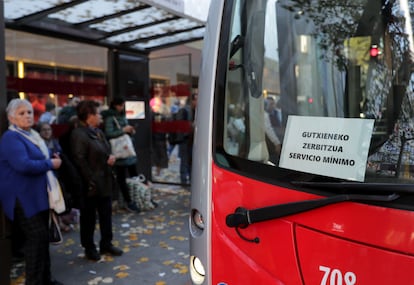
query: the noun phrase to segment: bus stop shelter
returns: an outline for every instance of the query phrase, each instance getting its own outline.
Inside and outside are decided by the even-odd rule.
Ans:
[[[108,48],[110,58],[108,69],[108,99],[121,90],[128,100],[143,100],[148,106],[149,100],[148,95],[149,83],[148,62],[147,58],[150,52],[203,39],[205,27],[205,23],[201,20],[185,14],[183,9],[184,1],[173,1],[176,6],[172,8],[171,1],[161,0],[144,0],[140,1],[120,0],[116,1],[108,0],[5,0],[0,2],[0,57],[5,58],[5,28]],[[0,209],[0,271],[0,284],[9,284],[8,273],[10,266],[10,229]],[[7,126],[5,111],[7,103],[6,69],[4,59],[0,64],[0,133],[4,132]],[[151,123],[148,116],[145,122],[141,122],[143,131],[148,131]],[[142,77],[143,72],[147,76],[131,87],[131,78]]]

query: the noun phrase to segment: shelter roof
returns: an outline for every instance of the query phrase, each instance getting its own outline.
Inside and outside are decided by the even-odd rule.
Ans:
[[[144,0],[80,0],[4,0],[4,12],[6,28],[39,34],[124,50],[147,53],[159,49],[203,39],[205,28],[204,22],[179,13],[165,7],[152,5]]]

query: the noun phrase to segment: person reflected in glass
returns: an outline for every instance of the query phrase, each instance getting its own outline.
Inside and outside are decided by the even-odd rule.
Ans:
[[[277,127],[276,123],[279,118],[278,114],[278,110],[275,109],[276,105],[275,101],[273,97],[270,96],[265,99],[264,126],[266,143],[268,148],[269,154],[269,161],[274,164],[278,165],[280,157],[281,149],[281,140],[278,135]],[[277,124],[281,125],[281,122]]]
[[[161,84],[156,84],[153,89],[153,97],[150,101],[151,113],[154,128],[152,134],[152,163],[155,168],[155,177],[159,179],[162,177],[162,170],[168,168],[168,162],[169,162],[167,146],[167,134],[161,124],[169,119],[169,110],[165,103],[165,98],[164,91],[165,87]]]

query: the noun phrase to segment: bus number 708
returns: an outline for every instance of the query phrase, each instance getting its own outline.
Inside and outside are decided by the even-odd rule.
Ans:
[[[355,273],[351,272],[346,272],[343,277],[341,270],[337,269],[332,269],[328,267],[324,266],[319,266],[319,270],[323,272],[324,272],[323,278],[322,279],[320,285],[342,285],[344,280],[345,284],[346,285],[355,285],[356,283],[356,277]],[[329,278],[329,282],[328,284],[328,280]]]

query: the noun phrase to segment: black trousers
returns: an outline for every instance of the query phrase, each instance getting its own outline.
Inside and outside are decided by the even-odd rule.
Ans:
[[[48,229],[49,225],[48,223],[49,219],[49,210],[43,211],[29,218],[25,217],[23,208],[17,200],[14,215],[15,213],[15,223],[23,231],[25,238],[24,252],[26,281],[25,285],[41,285],[50,284],[51,276],[50,268],[51,266],[49,250],[49,233]]]
[[[112,243],[113,234],[112,229],[112,201],[111,197],[89,197],[85,199],[85,206],[80,209],[80,231],[81,245],[86,249],[91,249],[96,248],[94,241],[94,235],[96,223],[97,214],[98,212],[98,216],[101,236],[100,243],[100,248],[109,247]]]
[[[137,176],[136,164],[132,164],[134,165],[126,166],[115,166],[115,169],[117,182],[121,191],[124,201],[128,204],[132,201],[130,196],[128,187],[126,182],[126,178],[128,177],[132,177]]]
[[[180,176],[181,184],[185,185],[190,183],[191,181],[191,161],[192,149],[192,145],[189,144],[189,142],[188,138],[185,138],[183,142],[179,144],[180,169]]]

